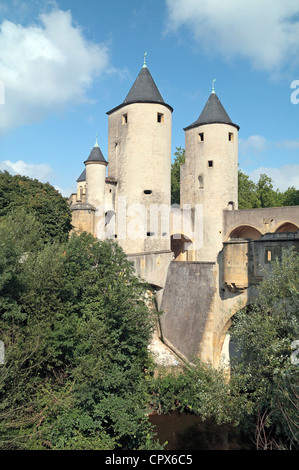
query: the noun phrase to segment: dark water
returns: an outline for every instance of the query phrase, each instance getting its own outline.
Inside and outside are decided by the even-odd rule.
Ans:
[[[154,430],[160,443],[164,444],[167,440],[168,444],[164,448],[168,450],[254,450],[253,444],[245,441],[239,434],[234,426],[230,425],[223,425],[219,426],[212,420],[208,420],[202,421],[200,417],[192,414],[172,412],[170,414],[162,415],[155,414],[150,416],[150,421],[155,426]]]

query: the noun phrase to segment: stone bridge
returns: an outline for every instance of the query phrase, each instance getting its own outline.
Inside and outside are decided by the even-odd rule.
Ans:
[[[163,268],[167,267],[163,288],[158,291],[159,306],[163,313],[160,319],[160,335],[165,344],[179,356],[190,361],[197,357],[218,367],[224,353],[228,354],[228,335],[231,319],[235,312],[249,303],[256,297],[256,288],[263,279],[265,273],[271,269],[271,263],[275,257],[280,257],[283,249],[293,247],[299,252],[299,206],[290,207],[232,211],[223,211],[223,247],[216,259],[210,262],[170,260],[165,260]],[[151,260],[151,279],[160,278],[152,272],[153,260]],[[157,266],[157,258],[154,265]]]

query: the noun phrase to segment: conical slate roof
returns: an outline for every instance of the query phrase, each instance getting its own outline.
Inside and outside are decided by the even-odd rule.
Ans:
[[[228,124],[235,127],[239,130],[239,126],[233,123],[224,108],[215,92],[212,92],[210,95],[208,100],[205,106],[198,119],[193,124],[183,129],[186,130],[203,125],[215,123],[219,123]]]
[[[86,164],[86,162],[99,162],[103,163],[108,164],[104,157],[98,144],[96,139],[96,142],[93,148],[90,153],[88,159],[83,163]]]
[[[155,83],[149,70],[146,65],[144,65],[138,75],[123,103],[110,111],[107,112],[108,115],[120,108],[129,104],[136,103],[159,103],[166,106],[172,111],[174,111],[172,107],[165,103]]]
[[[165,103],[156,85],[148,68],[143,66],[141,70],[123,103],[128,104],[136,102],[144,101],[149,102],[156,102],[160,103],[165,104]]]
[[[86,181],[86,169],[84,169],[84,170],[81,174],[77,180],[77,182],[81,182]]]

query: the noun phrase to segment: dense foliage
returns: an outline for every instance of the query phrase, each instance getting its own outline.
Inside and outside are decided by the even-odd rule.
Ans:
[[[200,416],[203,420],[212,418],[218,425],[231,423],[246,442],[252,442],[257,449],[270,450],[299,449],[299,291],[299,254],[291,250],[284,252],[281,260],[276,259],[270,273],[259,286],[257,299],[249,306],[236,313],[229,333],[237,353],[231,360],[231,367],[229,381],[226,369],[217,370],[196,360],[193,365],[184,365],[179,371],[171,372],[162,369],[151,385],[151,407],[158,413],[167,413],[171,411],[190,412]]]
[[[284,192],[273,189],[273,182],[271,178],[264,174],[261,174],[258,182],[254,183],[245,173],[239,170],[238,175],[238,203],[239,209],[261,208],[299,205],[299,190],[295,189],[295,187],[290,187]],[[179,147],[174,154],[174,160],[171,167],[171,204],[180,204],[180,167],[185,161],[185,150]]]
[[[281,260],[276,259],[269,275],[259,286],[258,299],[248,307],[237,313],[233,318],[233,323],[230,333],[239,354],[233,361],[233,377],[236,388],[252,403],[253,411],[250,418],[246,416],[245,424],[251,434],[255,434],[258,448],[268,449],[299,448],[299,363],[298,359],[299,339],[299,253],[291,250],[284,252]]]
[[[196,358],[192,364],[186,364],[181,366],[179,370],[172,373],[160,367],[159,372],[152,385],[151,405],[154,411],[158,413],[168,413],[172,411],[187,412],[191,412],[199,416],[204,420],[212,417],[218,425],[229,423],[235,424],[239,422],[241,409],[243,414],[247,408],[250,412],[251,404],[247,402],[247,397],[240,395],[234,397],[231,393],[231,389],[227,374],[227,370],[215,369],[209,364],[204,364]]]
[[[153,325],[152,313],[147,304],[146,289],[135,276],[132,267],[121,248],[115,243],[97,241],[92,236],[85,233],[72,236],[68,242],[44,244],[41,240],[42,226],[34,221],[33,216],[24,214],[22,220],[14,214],[1,218],[0,229],[0,288],[1,292],[0,319],[0,333],[5,345],[5,364],[0,366],[0,448],[5,449],[128,449],[147,448],[152,444],[151,431],[147,416],[147,402],[146,371],[152,367],[147,348]]]
[[[278,190],[274,190],[272,179],[265,174],[261,174],[257,183],[255,183],[249,179],[248,175],[247,175],[239,169],[238,178],[238,189],[239,209],[263,208],[299,205],[299,190],[296,190],[295,187],[289,187],[284,193]]]
[[[21,208],[25,209],[27,213],[31,213],[42,224],[42,235],[44,240],[47,241],[55,239],[61,241],[66,241],[71,227],[71,214],[67,202],[55,188],[48,183],[42,183],[35,179],[31,179],[27,177],[18,175],[13,176],[5,171],[0,173],[0,218],[12,212]]]

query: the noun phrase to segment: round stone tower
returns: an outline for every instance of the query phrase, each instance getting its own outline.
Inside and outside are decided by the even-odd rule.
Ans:
[[[88,158],[84,163],[85,164],[86,192],[86,202],[95,208],[95,235],[99,238],[104,238],[105,216],[105,191],[106,169],[108,164],[103,155],[96,139],[96,142]]]
[[[218,253],[222,250],[223,210],[233,210],[238,208],[238,134],[239,126],[233,123],[226,112],[215,92],[214,87],[205,106],[197,121],[185,128],[185,163],[181,169],[181,206],[189,203],[195,212],[194,231],[197,235],[197,239],[194,245],[193,259],[197,261],[216,261]]]
[[[116,201],[117,225],[116,229],[118,242],[128,254],[170,250],[169,216],[171,188],[170,184],[172,109],[163,99],[145,63],[142,68],[124,102],[107,113],[109,118],[108,147],[108,178],[117,181],[117,196]]]

